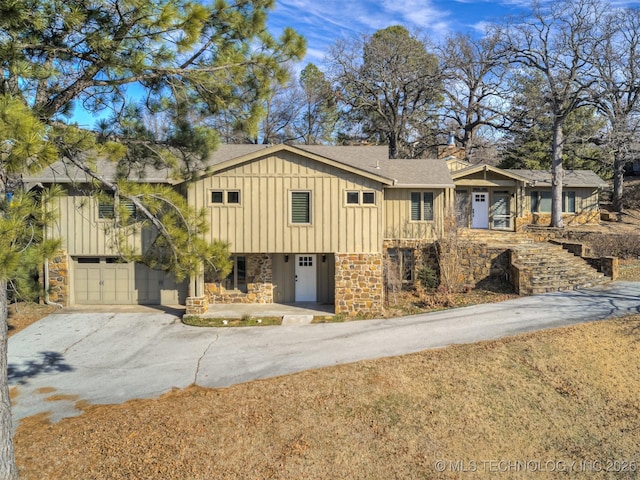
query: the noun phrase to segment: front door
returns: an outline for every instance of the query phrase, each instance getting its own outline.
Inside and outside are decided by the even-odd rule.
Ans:
[[[472,228],[483,229],[489,229],[489,211],[488,192],[472,192]]]
[[[317,300],[316,277],[316,255],[295,255],[295,302],[314,302]]]

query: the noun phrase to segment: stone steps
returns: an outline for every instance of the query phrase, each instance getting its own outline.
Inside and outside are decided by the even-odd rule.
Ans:
[[[535,294],[591,287],[609,281],[607,277],[593,268],[583,259],[565,250],[561,246],[548,243],[535,243],[530,246],[521,245],[512,248],[511,264],[519,269],[520,275],[518,283],[520,294]]]
[[[458,229],[458,236],[460,240],[476,243],[481,243],[491,245],[500,245],[529,244],[534,241],[527,235],[523,233],[506,231],[481,230],[477,229]]]
[[[592,267],[583,259],[564,249],[561,244],[549,242],[535,242],[527,233],[486,230],[460,229],[457,234],[462,243],[466,242],[487,245],[488,247],[503,248],[511,251],[511,265],[517,268],[519,275],[518,280],[514,282],[519,293],[524,295],[591,287],[611,280]]]

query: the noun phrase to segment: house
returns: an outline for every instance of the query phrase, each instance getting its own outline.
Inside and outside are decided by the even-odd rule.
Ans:
[[[232,252],[233,272],[222,282],[216,282],[207,270],[180,284],[169,274],[139,264],[122,262],[119,255],[120,240],[113,231],[113,208],[88,192],[90,181],[84,173],[67,169],[60,163],[27,180],[29,185],[60,183],[66,192],[50,206],[59,216],[48,235],[63,239],[63,251],[48,262],[47,271],[53,299],[65,304],[104,303],[186,303],[188,312],[203,313],[210,302],[280,303],[307,302],[334,303],[336,313],[349,314],[378,312],[384,300],[383,259],[390,258],[400,266],[404,282],[413,281],[416,247],[434,242],[444,233],[446,220],[454,214],[459,227],[518,231],[527,223],[544,222],[550,190],[548,173],[500,169],[486,165],[470,165],[458,156],[426,159],[389,159],[387,146],[352,146],[222,145],[210,158],[206,168],[190,183],[181,183],[163,171],[145,172],[140,181],[170,185],[186,196],[191,206],[206,210],[210,227],[207,239],[228,241]],[[603,182],[591,172],[567,173],[566,210],[576,222],[595,221],[598,209],[597,194]],[[129,247],[143,252],[152,233],[138,230],[126,240]],[[106,164],[98,170],[107,177],[116,173]]]

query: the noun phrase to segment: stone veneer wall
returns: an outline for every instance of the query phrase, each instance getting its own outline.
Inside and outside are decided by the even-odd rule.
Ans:
[[[227,290],[222,285],[215,283],[205,283],[205,293],[211,303],[225,304],[232,303],[249,303],[268,304],[273,303],[273,291],[272,256],[268,254],[260,254],[256,255],[246,255],[247,281],[247,293],[236,290]]]
[[[377,253],[366,254],[335,253],[335,313],[349,315],[374,315],[380,313],[383,309],[384,296],[383,291],[383,277],[382,254]]]
[[[466,285],[474,287],[484,280],[490,278],[507,277],[509,270],[509,257],[505,248],[490,248],[483,244],[471,244],[459,246],[459,270],[457,274],[456,283],[460,286]],[[414,269],[415,273],[423,265],[429,265],[434,271],[439,272],[438,260],[434,243],[426,243],[422,240],[385,240],[383,245],[386,253],[388,248],[410,248],[414,250]]]
[[[186,297],[186,306],[185,315],[200,315],[206,313],[208,310],[208,306],[209,304],[207,296],[201,297]]]
[[[588,225],[597,225],[600,221],[600,210],[586,210],[573,214],[563,214],[562,218],[565,226]],[[533,213],[525,211],[523,215],[515,218],[515,230],[520,231],[528,225],[544,227],[551,225],[551,213]]]
[[[508,278],[510,266],[509,252],[506,248],[496,247],[489,247],[483,244],[468,244],[470,245],[460,247],[460,271],[457,283],[460,285],[466,285],[475,287],[483,281],[492,278],[501,278],[505,280]]]
[[[53,257],[49,259],[48,264],[49,290],[49,301],[65,306],[69,306],[69,258],[66,252],[60,251]]]

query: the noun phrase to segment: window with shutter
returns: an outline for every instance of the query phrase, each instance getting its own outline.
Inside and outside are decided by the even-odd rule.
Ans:
[[[427,221],[433,221],[433,192],[423,192],[423,216],[422,220]]]
[[[108,203],[100,201],[98,203],[98,219],[114,219],[114,207],[113,203]]]
[[[307,191],[293,191],[291,194],[291,223],[298,224],[311,224],[310,207],[310,198],[311,192]]]
[[[433,204],[433,192],[411,192],[411,221],[433,221],[434,217]]]
[[[421,197],[420,193],[416,192],[411,192],[411,221],[421,221]]]

